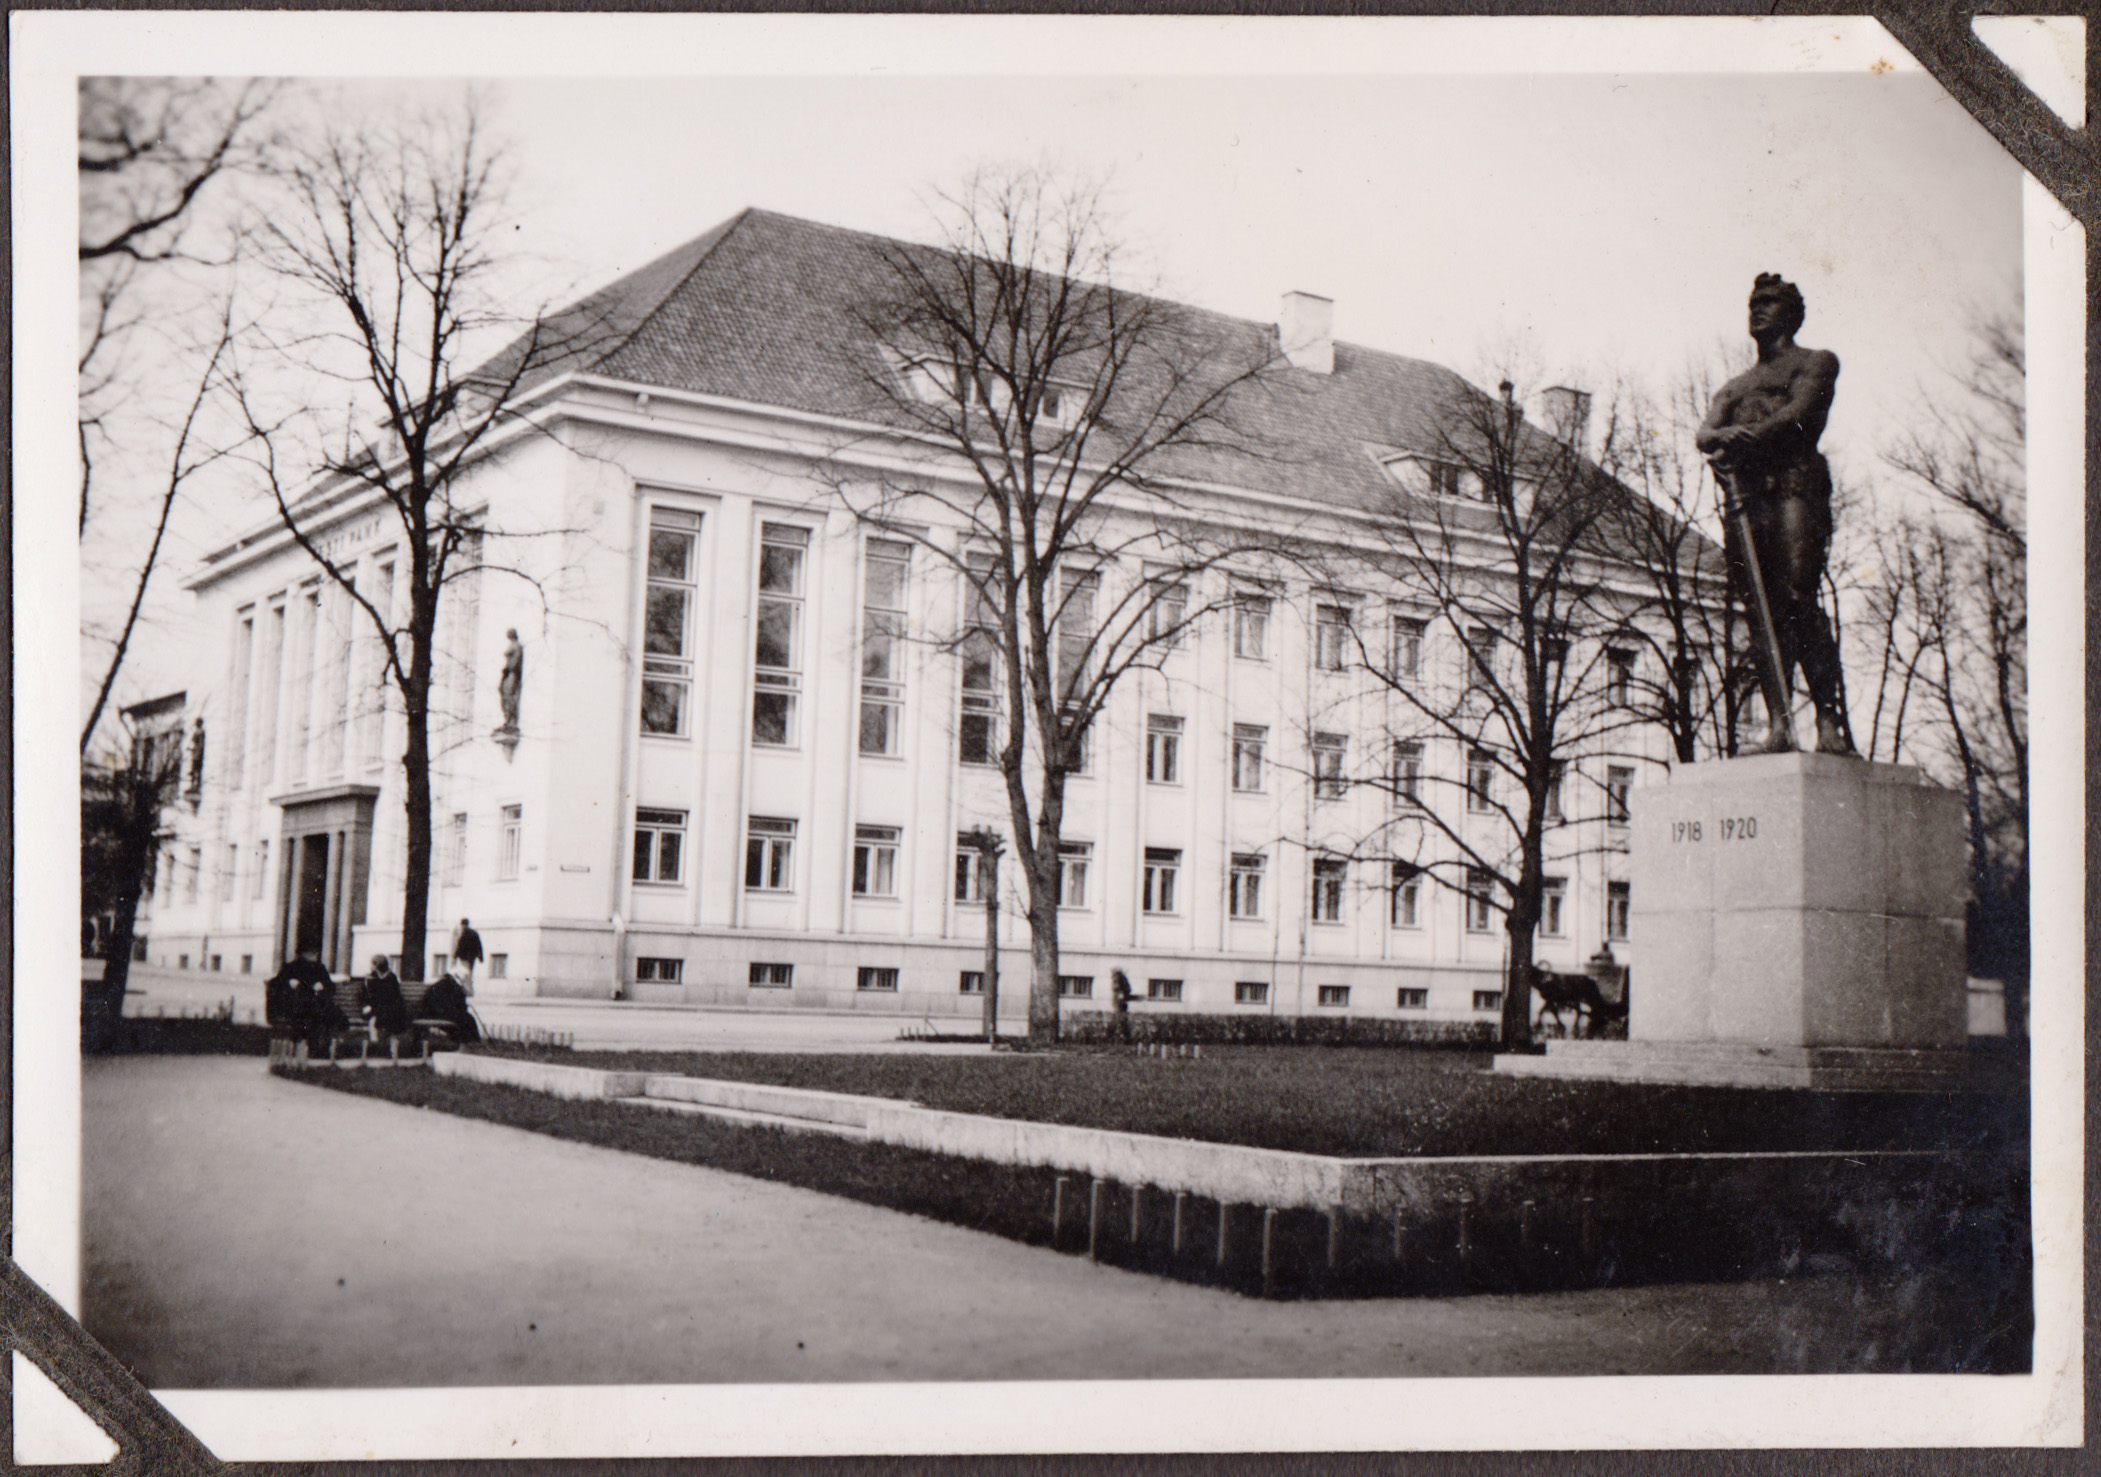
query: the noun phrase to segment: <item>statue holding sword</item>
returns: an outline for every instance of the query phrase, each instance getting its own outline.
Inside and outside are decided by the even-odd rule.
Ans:
[[[1832,530],[1830,473],[1816,445],[1826,423],[1840,366],[1834,353],[1803,347],[1793,339],[1806,314],[1801,292],[1776,274],[1758,275],[1749,302],[1749,332],[1758,345],[1757,363],[1720,390],[1694,440],[1713,466],[1724,491],[1725,540],[1731,573],[1743,593],[1769,726],[1763,738],[1742,745],[1743,753],[1774,753],[1795,748],[1791,715],[1792,674],[1799,664],[1815,710],[1819,753],[1854,753],[1846,715],[1843,676],[1836,640],[1818,599]]]

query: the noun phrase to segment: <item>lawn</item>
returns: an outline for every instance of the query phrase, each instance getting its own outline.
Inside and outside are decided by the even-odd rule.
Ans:
[[[755,1082],[909,1100],[939,1109],[1341,1156],[1402,1156],[1984,1148],[2025,1154],[2026,1096],[1980,1097],[1945,1094],[1866,1094],[1543,1081],[1492,1074],[1486,1053],[1425,1049],[1208,1046],[1200,1059],[1143,1057],[1126,1048],[976,1056],[554,1051],[493,1046],[491,1050],[574,1065]]]

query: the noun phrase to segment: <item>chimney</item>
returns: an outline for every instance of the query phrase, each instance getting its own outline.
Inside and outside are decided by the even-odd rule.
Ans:
[[[1592,397],[1588,392],[1564,386],[1558,386],[1544,390],[1541,395],[1544,422],[1551,434],[1580,454],[1588,450],[1588,420]]]
[[[1278,328],[1281,351],[1293,366],[1320,374],[1332,374],[1334,365],[1333,304],[1331,299],[1309,293],[1294,291],[1284,295],[1279,311]]]

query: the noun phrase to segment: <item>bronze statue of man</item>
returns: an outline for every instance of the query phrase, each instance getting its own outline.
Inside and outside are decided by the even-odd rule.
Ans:
[[[1800,291],[1775,273],[1758,275],[1749,300],[1749,331],[1757,344],[1757,363],[1721,388],[1695,438],[1697,447],[1708,456],[1725,491],[1725,538],[1731,575],[1745,596],[1769,726],[1764,737],[1741,748],[1744,753],[1780,752],[1795,748],[1791,715],[1793,672],[1800,665],[1816,713],[1818,752],[1852,754],[1838,647],[1818,599],[1832,528],[1832,484],[1826,461],[1815,448],[1827,421],[1840,366],[1834,353],[1802,347],[1793,339],[1806,315]]]

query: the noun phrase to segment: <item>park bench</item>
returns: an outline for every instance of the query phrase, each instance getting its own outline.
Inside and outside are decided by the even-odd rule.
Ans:
[[[440,1018],[418,1016],[417,1011],[434,982],[400,981],[400,987],[410,1018],[409,1030],[401,1036],[388,1036],[388,1056],[398,1061],[403,1041],[423,1056],[431,1049],[454,1049],[459,1045],[451,1022]],[[333,1001],[344,1023],[329,1034],[328,1058],[333,1061],[355,1041],[359,1059],[368,1059],[374,1041],[372,1029],[363,1018],[361,1001],[366,978],[351,975],[333,982]]]

